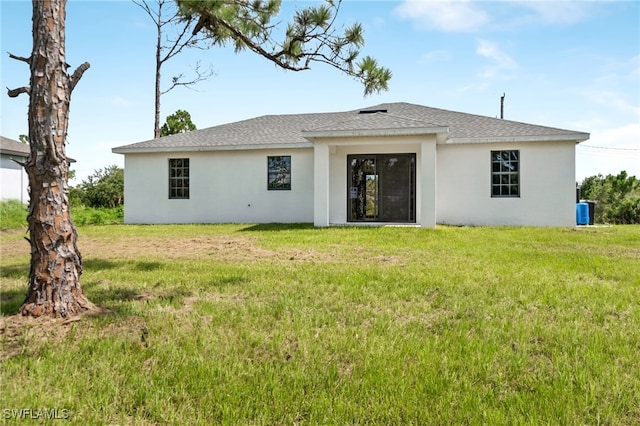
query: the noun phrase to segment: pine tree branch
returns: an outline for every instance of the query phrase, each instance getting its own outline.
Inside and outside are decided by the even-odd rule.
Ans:
[[[22,57],[11,54],[13,53],[7,52],[10,58],[16,60],[28,63],[29,65],[31,62],[31,57]]]
[[[132,0],[134,4],[135,4],[142,8],[151,18],[156,25],[157,26],[161,25],[161,18],[160,13],[157,13],[153,12],[145,0],[143,0],[140,2],[136,0]],[[160,3],[160,9],[161,11],[162,4],[164,3]]]
[[[26,164],[28,163],[19,161],[17,159],[13,158],[11,158],[12,161],[18,164],[24,168],[26,168]]]
[[[206,80],[212,76],[216,74],[211,67],[205,72],[200,71],[200,64],[198,61],[193,69],[196,74],[194,78],[188,81],[181,81],[185,74],[181,74],[172,78],[172,85],[167,89],[161,92],[161,95],[165,94],[170,91],[176,87],[181,86],[186,87],[192,89],[188,86],[191,86]]]
[[[70,92],[72,92],[79,81],[86,70],[90,68],[90,64],[87,62],[85,62],[79,66],[73,73],[70,78],[69,83],[69,88]]]
[[[203,22],[204,28],[214,28],[218,25],[223,27],[233,35],[234,40],[241,42],[252,51],[268,59],[283,69],[294,71],[300,71],[308,69],[310,68],[306,65],[302,67],[295,66],[286,61],[282,60],[282,57],[288,53],[284,50],[276,53],[271,53],[267,51],[259,44],[254,42],[250,37],[245,35],[234,26],[222,19],[216,16],[209,15]]]
[[[11,89],[7,88],[7,92],[9,97],[14,98],[18,96],[23,93],[28,93],[26,94],[30,95],[30,87],[28,86],[24,86],[26,87],[22,87],[15,89]]]

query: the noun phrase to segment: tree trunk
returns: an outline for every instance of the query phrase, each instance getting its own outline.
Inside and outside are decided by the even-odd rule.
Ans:
[[[31,264],[28,294],[21,308],[21,314],[38,317],[44,315],[68,317],[93,308],[93,304],[84,296],[79,279],[82,272],[81,256],[77,248],[77,232],[70,215],[68,192],[68,161],[65,151],[65,144],[68,126],[70,97],[72,91],[89,64],[84,62],[70,77],[65,60],[65,10],[66,0],[33,0],[33,50],[29,62],[31,67],[29,114],[30,155],[25,166],[30,186],[30,202],[28,220],[31,249]]]
[[[156,57],[155,82],[155,104],[154,127],[154,138],[158,138],[161,136],[160,123],[160,108],[161,104],[160,100],[161,96],[161,90],[160,85],[161,81],[161,70],[162,62],[161,58],[162,46],[162,20],[161,16],[163,3],[161,1],[158,7],[158,22],[156,25],[157,29],[156,52],[155,59]]]

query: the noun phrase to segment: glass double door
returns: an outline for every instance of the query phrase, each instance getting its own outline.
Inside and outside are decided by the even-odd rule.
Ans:
[[[362,221],[383,222],[415,223],[415,154],[370,154],[366,155],[347,155],[348,179],[348,222],[354,222]]]

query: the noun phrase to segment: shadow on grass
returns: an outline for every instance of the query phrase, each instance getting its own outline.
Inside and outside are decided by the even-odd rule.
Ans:
[[[81,276],[80,281],[85,293],[94,304],[104,306],[115,311],[121,310],[118,306],[122,302],[160,298],[172,298],[185,296],[178,291],[167,294],[154,294],[134,288],[126,288],[101,285],[101,280],[93,280],[85,281]],[[22,265],[17,265],[0,268],[0,277],[17,280],[24,280],[24,288],[16,289],[1,289],[0,294],[0,316],[10,316],[18,313],[27,293],[30,264],[26,263]],[[83,260],[82,264],[84,272],[97,271],[103,271],[126,268],[143,272],[150,272],[163,268],[163,263],[159,262],[110,260],[92,258]]]
[[[129,268],[144,272],[157,270],[162,268],[163,262],[137,261],[133,262],[129,261],[115,261],[103,259],[97,259],[93,258],[83,260],[83,267],[84,271],[102,271],[121,268]]]
[[[191,296],[192,292],[188,289],[177,287],[166,287],[140,288],[136,287],[135,283],[127,283],[114,286],[108,281],[104,280],[92,280],[84,283],[83,286],[85,293],[92,303],[106,308],[116,314],[128,315],[137,310],[135,304],[157,303],[155,304],[166,305],[181,306],[185,297]]]
[[[30,266],[29,262],[23,265],[19,265],[4,267],[0,268],[0,277],[7,278],[16,279],[25,278],[25,282],[28,277]]]
[[[25,288],[21,290],[6,290],[0,291],[0,316],[8,316],[13,315],[18,313],[20,308],[22,304],[25,299],[27,287],[25,283]]]
[[[268,231],[298,230],[316,229],[312,223],[267,223],[263,224],[258,224],[249,226],[245,228],[240,229],[239,232]]]

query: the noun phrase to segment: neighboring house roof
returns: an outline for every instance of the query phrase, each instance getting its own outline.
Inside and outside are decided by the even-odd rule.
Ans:
[[[4,137],[5,136],[0,136],[0,153],[10,155],[17,157],[21,157],[25,158],[29,156],[30,148],[28,144],[22,143],[18,141]]]
[[[289,147],[310,147],[314,145],[307,138],[319,137],[394,134],[416,134],[439,133],[444,135],[447,143],[507,142],[549,140],[567,140],[580,142],[590,138],[588,133],[579,132],[439,109],[407,103],[386,103],[366,108],[342,112],[280,115],[268,115],[194,131],[182,133],[114,148],[112,152],[121,154],[151,152],[188,151],[203,151],[223,149],[247,149]]]

